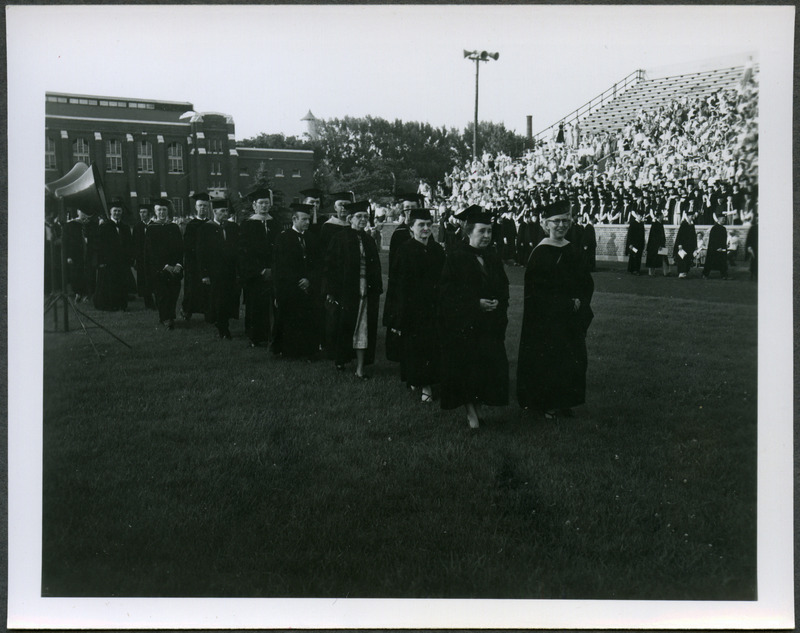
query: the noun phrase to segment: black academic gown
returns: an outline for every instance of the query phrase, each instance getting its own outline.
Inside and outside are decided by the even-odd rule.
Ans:
[[[395,281],[395,268],[397,253],[400,246],[412,238],[411,232],[407,224],[401,223],[391,235],[388,262],[388,272],[387,289],[383,311],[382,324],[388,328],[385,342],[387,361],[400,362],[402,355],[402,343],[397,334],[391,330],[398,330],[397,319],[397,285]]]
[[[749,229],[745,243],[746,257],[750,262],[750,275],[751,279],[756,279],[758,274],[758,224],[753,224]],[[750,252],[752,249],[752,255]]]
[[[245,304],[245,331],[252,344],[257,345],[268,342],[271,334],[271,306],[273,294],[272,270],[273,264],[273,249],[272,236],[267,230],[263,216],[254,215],[240,224],[239,239],[239,269]]]
[[[442,329],[441,408],[451,409],[468,404],[507,405],[509,388],[508,363],[504,342],[509,295],[508,280],[502,262],[496,252],[488,248],[481,252],[466,244],[447,254],[440,282],[439,313]],[[492,312],[483,312],[480,307],[480,298],[498,300],[498,307]],[[479,264],[478,255],[483,257],[484,265]]]
[[[531,255],[525,274],[523,319],[518,360],[517,383],[517,395],[520,406],[546,411],[576,406],[585,403],[587,359],[585,335],[593,316],[590,304],[594,288],[593,280],[585,266],[568,245],[558,247],[545,242],[538,245]],[[574,298],[580,299],[580,309],[574,311]]]
[[[214,221],[208,221],[199,228],[196,247],[197,259],[196,268],[201,280],[205,278],[209,279],[209,299],[205,315],[208,322],[214,323],[221,332],[228,332],[228,319],[238,319],[240,290],[237,278],[239,242],[239,227],[236,223],[226,221],[221,224]]]
[[[658,250],[666,246],[666,239],[664,227],[660,220],[656,220],[651,223],[646,249],[646,260],[645,265],[649,268],[654,268],[661,267],[666,255],[658,255]]]
[[[183,255],[182,235],[178,226],[171,222],[160,223],[154,221],[148,224],[145,235],[145,264],[150,285],[153,290],[160,321],[174,320],[177,301],[181,287],[182,271],[173,273],[163,269],[167,265],[171,266],[182,265]]]
[[[597,245],[596,232],[594,226],[590,223],[583,227],[583,232],[581,236],[581,245],[586,266],[590,272],[594,272],[596,269],[596,255]]]
[[[380,261],[377,246],[373,238],[365,232],[360,233],[351,228],[337,233],[330,242],[326,256],[322,291],[325,296],[330,295],[336,303],[330,303],[329,324],[330,340],[327,347],[328,354],[339,366],[356,357],[353,347],[353,337],[357,323],[360,298],[360,256],[359,239],[363,240],[364,254],[366,265],[368,345],[365,354],[365,365],[374,363],[377,333],[379,302],[383,290]]]
[[[688,273],[692,265],[694,258],[694,253],[697,248],[697,237],[694,224],[684,220],[680,224],[675,240],[673,248],[673,257],[677,267],[679,275]],[[682,248],[685,253],[684,257],[679,256]]]
[[[638,274],[640,270],[642,257],[645,247],[645,228],[643,223],[637,220],[632,215],[627,232],[626,239],[626,252],[628,255],[628,272]]]
[[[183,264],[184,268],[184,293],[182,301],[182,311],[187,315],[198,313],[208,314],[208,307],[210,295],[210,287],[202,283],[197,266],[197,245],[200,228],[209,221],[196,218],[192,218],[186,225],[183,236],[184,254]]]
[[[102,310],[111,311],[127,309],[128,283],[133,257],[132,237],[130,228],[125,224],[107,220],[98,227],[97,244],[97,262],[98,266],[97,285],[93,300],[96,308]]]
[[[318,350],[321,336],[318,317],[316,312],[319,293],[319,266],[314,235],[308,231],[303,235],[292,228],[282,232],[275,240],[275,267],[274,274],[277,309],[273,351],[288,357],[313,357]],[[305,290],[301,289],[298,284],[303,279],[309,280],[310,286]]]
[[[395,282],[397,286],[397,328],[401,333],[402,354],[401,359],[401,379],[410,385],[423,387],[439,382],[441,356],[438,315],[439,284],[445,257],[443,248],[430,237],[427,246],[412,238],[398,248],[395,266]]]
[[[709,231],[707,245],[707,253],[704,267],[702,275],[707,278],[712,270],[719,270],[722,276],[726,278],[728,268],[727,245],[727,231],[725,227],[719,224],[715,223]]]

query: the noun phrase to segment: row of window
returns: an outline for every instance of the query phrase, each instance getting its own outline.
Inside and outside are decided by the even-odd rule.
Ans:
[[[123,172],[122,145],[120,140],[113,139],[105,141],[105,172]],[[148,141],[138,141],[136,145],[137,151],[137,171],[147,173],[153,173],[154,169],[152,143]],[[167,147],[168,172],[179,174],[184,172],[183,147],[180,143],[169,143]],[[72,142],[72,164],[79,162],[90,163],[90,146],[85,138],[79,138]],[[56,169],[56,142],[50,138],[46,136],[45,169]]]
[[[131,102],[112,100],[102,100],[83,98],[71,97],[47,96],[47,101],[57,103],[68,103],[72,104],[111,107],[116,107],[154,110],[156,105],[152,103],[136,102]]]
[[[105,173],[123,173],[123,165],[122,142],[116,139],[105,140]],[[153,148],[152,142],[147,141],[137,141],[137,170],[141,173],[154,173]],[[168,172],[172,174],[184,174],[184,147],[179,143],[175,142],[167,144],[167,162]],[[76,138],[72,144],[72,163],[82,162],[88,165],[91,161],[90,146],[85,138]],[[57,170],[56,155],[56,142],[52,139],[46,136],[45,168],[49,170]],[[209,175],[219,176],[223,175],[223,162],[218,160],[210,160]],[[301,169],[292,169],[291,178],[302,178]],[[285,177],[286,173],[283,168],[277,168],[274,176],[280,178]],[[240,176],[249,176],[248,168],[243,166],[240,170]]]

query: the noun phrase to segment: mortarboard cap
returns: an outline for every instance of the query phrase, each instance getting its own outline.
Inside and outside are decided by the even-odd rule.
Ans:
[[[458,219],[463,220],[469,223],[474,223],[491,224],[492,218],[491,214],[479,205],[471,205],[456,215]]]
[[[311,213],[314,207],[314,205],[302,203],[290,203],[290,209],[294,212],[298,212]]]
[[[254,190],[247,194],[248,201],[254,202],[260,199],[269,199],[272,203],[272,191],[267,188],[259,188]]]
[[[199,192],[192,195],[191,198],[196,201],[210,201],[210,198],[207,192]]]
[[[217,199],[212,201],[212,205],[213,209],[224,209],[228,210],[229,208],[228,200],[224,199]]]
[[[546,219],[551,217],[570,213],[570,205],[568,200],[559,199],[543,208],[541,212],[541,216]]]
[[[330,194],[331,199],[334,201],[344,200],[350,203],[354,202],[355,196],[353,192],[348,191],[346,192],[339,192]]]
[[[317,188],[310,188],[299,191],[299,194],[303,196],[317,199],[321,199],[324,195],[323,191]]]
[[[169,207],[170,205],[170,201],[166,198],[161,198],[154,200],[152,204],[154,206],[152,207],[159,206],[164,206]]]
[[[409,218],[412,223],[417,220],[432,221],[432,217],[429,208],[419,208],[410,210]]]
[[[364,201],[352,202],[347,205],[347,210],[348,214],[353,214],[368,211],[369,207],[369,200],[362,200]]]
[[[423,204],[424,198],[421,194],[415,193],[399,193],[395,195],[396,201],[403,202],[407,201],[410,202],[414,202],[418,204]]]
[[[121,197],[112,197],[108,205],[108,209],[115,207],[125,208],[125,205]]]

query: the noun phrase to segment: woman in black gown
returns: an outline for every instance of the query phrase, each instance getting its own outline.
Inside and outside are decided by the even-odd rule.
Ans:
[[[490,215],[479,206],[474,205],[463,212],[466,221],[465,230],[469,243],[448,251],[440,283],[440,309],[442,333],[442,409],[450,409],[465,406],[469,426],[474,429],[479,428],[479,404],[502,406],[508,404],[508,362],[504,343],[509,295],[508,280],[500,256],[490,248],[492,227]]]
[[[432,402],[432,385],[439,382],[440,352],[440,339],[438,333],[437,318],[439,283],[445,257],[443,247],[432,238],[432,218],[428,209],[415,209],[410,212],[409,222],[412,239],[406,241],[398,248],[395,269],[397,285],[396,322],[400,332],[401,350],[401,379],[410,386],[421,389],[421,402]]]
[[[548,419],[556,418],[559,414],[568,417],[573,415],[571,408],[585,402],[587,359],[585,339],[587,329],[593,317],[590,303],[594,288],[592,279],[584,260],[565,238],[571,223],[569,202],[559,201],[543,209],[544,226],[549,235],[533,251],[527,265],[524,286],[524,310],[518,361],[517,394],[520,407],[541,410]]]

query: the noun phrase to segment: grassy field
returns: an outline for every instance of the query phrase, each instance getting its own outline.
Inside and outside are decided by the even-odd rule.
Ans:
[[[274,358],[264,349],[248,349],[241,322],[233,324],[234,341],[216,341],[211,327],[197,321],[168,333],[156,326],[157,316],[135,302],[127,314],[89,312],[134,347],[129,350],[98,329],[90,332],[103,356],[99,361],[83,332],[45,333],[44,387],[43,595],[47,596],[516,598],[749,600],[756,598],[756,287],[739,268],[733,281],[635,277],[609,266],[595,274],[594,322],[588,336],[589,364],[587,403],[574,419],[551,422],[520,411],[516,405],[485,410],[486,423],[478,434],[469,433],[464,415],[421,404],[400,382],[396,366],[385,361],[381,341],[372,380],[363,384],[325,362],[307,363]],[[522,268],[511,268],[510,324],[507,337],[513,392],[522,301]]]

